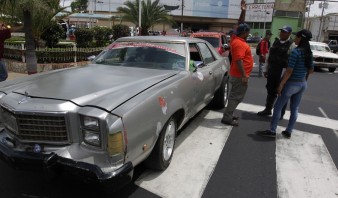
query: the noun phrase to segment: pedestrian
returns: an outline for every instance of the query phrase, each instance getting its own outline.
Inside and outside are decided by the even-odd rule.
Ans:
[[[259,66],[258,77],[262,77],[263,75],[263,68],[265,64],[266,60],[266,57],[269,51],[270,45],[270,39],[273,34],[272,34],[270,30],[267,30],[264,38],[260,41],[259,52]]]
[[[8,72],[4,61],[3,60],[4,48],[4,44],[5,40],[11,37],[10,26],[6,26],[5,24],[2,24],[0,28],[0,82],[3,81],[5,81],[8,77]]]
[[[236,31],[236,35],[232,36],[230,44],[231,44],[232,62],[230,68],[230,76],[229,80],[230,84],[230,91],[228,99],[228,103],[227,105],[221,121],[224,124],[235,126],[238,126],[238,117],[234,116],[233,114],[238,105],[243,99],[247,90],[248,84],[248,80],[251,72],[253,68],[253,59],[250,46],[247,44],[246,40],[250,32],[250,26],[244,23],[238,26]]]
[[[267,80],[266,86],[267,92],[266,102],[265,105],[265,109],[257,113],[258,116],[267,116],[272,115],[272,110],[277,97],[277,89],[279,85],[281,77],[283,70],[287,65],[288,56],[291,51],[295,46],[291,38],[292,28],[289,26],[284,26],[280,29],[279,38],[276,38],[274,42],[269,50],[269,54],[268,54],[264,76]],[[283,118],[287,104],[283,107],[281,119]]]
[[[298,46],[294,49],[293,49],[288,60],[288,65],[281,81],[279,85],[277,90],[278,94],[278,98],[275,105],[271,122],[270,123],[270,129],[263,131],[258,131],[258,134],[263,136],[276,137],[276,130],[278,122],[281,116],[281,112],[284,105],[290,100],[290,106],[291,114],[289,120],[288,125],[285,131],[282,131],[282,135],[287,138],[290,138],[296,122],[298,114],[299,105],[301,101],[302,96],[307,87],[307,81],[309,74],[313,73],[314,64],[313,63],[313,55],[310,46],[309,42],[312,37],[312,33],[305,29],[304,29],[294,34],[296,35],[294,42]]]

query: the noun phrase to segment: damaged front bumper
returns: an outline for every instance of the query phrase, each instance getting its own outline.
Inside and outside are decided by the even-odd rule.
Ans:
[[[6,140],[0,140],[0,158],[14,168],[22,169],[27,170],[42,170],[48,173],[55,173],[59,171],[66,172],[82,180],[87,181],[109,184],[111,184],[115,187],[121,187],[131,182],[134,168],[131,162],[126,163],[117,169],[112,172],[106,173],[101,170],[97,165],[83,162],[76,161],[71,159],[59,156],[56,153],[52,152],[48,154],[40,153],[36,153],[28,151],[16,151],[14,150],[4,142]]]

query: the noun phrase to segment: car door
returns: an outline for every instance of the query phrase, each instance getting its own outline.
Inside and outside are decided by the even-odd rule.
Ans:
[[[199,97],[201,101],[205,104],[209,102],[212,98],[214,93],[214,88],[216,84],[214,72],[215,72],[215,60],[216,60],[206,43],[202,42],[200,43],[196,43],[196,46],[202,60],[202,64],[197,68],[196,74],[200,77],[202,84],[200,88],[200,93]]]

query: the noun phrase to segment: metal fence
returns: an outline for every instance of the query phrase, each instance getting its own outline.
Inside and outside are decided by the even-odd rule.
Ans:
[[[38,63],[66,63],[75,62],[86,61],[88,57],[94,55],[98,55],[105,47],[91,48],[79,48],[74,45],[72,46],[67,46],[60,48],[36,48],[36,52],[37,58]],[[26,62],[25,45],[22,43],[6,43],[5,41],[4,48],[5,48],[4,53],[4,58],[8,59],[15,60],[22,62]]]

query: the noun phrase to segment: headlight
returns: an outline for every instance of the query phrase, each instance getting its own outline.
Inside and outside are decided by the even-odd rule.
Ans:
[[[89,144],[95,146],[101,146],[100,129],[99,119],[94,117],[85,116],[81,116],[81,125],[84,141]]]
[[[97,146],[101,146],[100,134],[97,132],[85,130],[83,130],[84,140],[87,143],[91,145]]]
[[[93,117],[84,116],[83,115],[82,120],[83,127],[94,130],[99,130],[99,121],[98,119]]]

